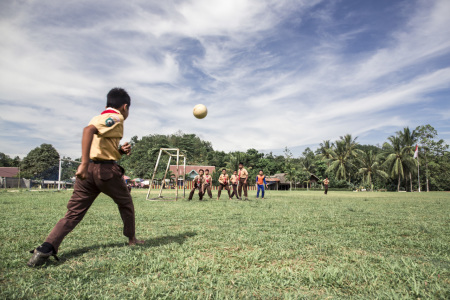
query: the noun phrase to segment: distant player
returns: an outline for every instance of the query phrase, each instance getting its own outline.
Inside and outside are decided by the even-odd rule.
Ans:
[[[327,176],[326,179],[323,180],[323,182],[325,189],[324,194],[327,195],[329,184],[329,180]]]
[[[199,174],[194,178],[193,183],[194,181],[194,186],[191,191],[189,195],[188,201],[191,201],[195,192],[195,190],[198,190],[199,198],[200,201],[204,200],[203,199],[204,191],[203,187],[204,183],[204,173],[203,169],[199,169]]]
[[[261,190],[261,198],[264,199],[265,189],[267,186],[266,180],[265,179],[265,175],[263,174],[263,170],[260,170],[258,175],[256,177],[256,181],[257,193],[256,198],[259,198],[259,194]]]
[[[219,187],[217,200],[219,200],[221,193],[222,189],[226,189],[227,190],[229,199],[231,200],[229,185],[230,180],[228,174],[226,174],[226,169],[222,169],[222,173],[219,178]]]
[[[205,169],[205,173],[204,177],[205,181],[203,189],[203,195],[207,194],[205,193],[207,192],[210,199],[212,199],[211,184],[212,186],[212,177],[213,176],[209,175],[209,169]]]
[[[231,198],[233,198],[233,196],[236,196],[237,199],[239,199],[239,196],[237,190],[238,182],[238,178],[237,171],[234,171],[233,174],[230,179],[231,184],[233,191],[230,197]]]
[[[113,88],[107,95],[106,109],[99,115],[94,117],[83,131],[82,138],[82,161],[77,170],[74,191],[67,205],[67,213],[54,227],[43,244],[34,250],[31,258],[27,264],[32,267],[42,265],[51,256],[56,256],[59,247],[63,240],[81,221],[99,194],[103,193],[111,197],[117,205],[123,222],[123,234],[129,239],[128,244],[132,245],[145,243],[135,237],[135,213],[132,198],[126,184],[123,179],[124,169],[116,163],[123,154],[130,154],[131,146],[127,143],[119,147],[120,140],[123,136],[124,121],[128,118],[131,99],[127,92],[120,88]]]
[[[242,188],[244,191],[245,200],[248,200],[247,190],[248,188],[248,171],[244,168],[243,163],[239,163],[239,167],[238,178],[239,185],[238,189],[239,195],[239,199],[242,200]]]

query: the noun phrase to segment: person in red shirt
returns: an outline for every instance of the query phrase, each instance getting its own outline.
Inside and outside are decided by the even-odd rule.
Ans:
[[[256,198],[259,198],[259,194],[261,190],[261,198],[264,199],[265,189],[267,186],[266,180],[265,179],[265,175],[263,174],[263,170],[260,170],[258,175],[256,177],[256,181],[257,193]]]
[[[189,195],[188,201],[191,201],[193,197],[196,190],[198,190],[199,198],[200,201],[204,200],[203,199],[204,191],[203,186],[205,181],[204,177],[204,173],[203,169],[200,169],[197,176],[193,179],[194,185]]]
[[[230,181],[228,174],[226,174],[226,169],[222,169],[222,173],[219,178],[219,187],[217,199],[218,201],[220,198],[220,197],[222,189],[223,189],[227,190],[229,199],[231,200],[229,185],[229,181]]]
[[[204,182],[203,191],[203,195],[207,194],[205,193],[207,192],[210,199],[212,199],[211,184],[212,186],[212,177],[213,176],[209,175],[209,169],[205,169]]]

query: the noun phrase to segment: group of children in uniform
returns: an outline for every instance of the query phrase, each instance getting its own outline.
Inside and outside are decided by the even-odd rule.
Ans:
[[[244,194],[245,200],[248,200],[248,171],[244,168],[243,163],[239,163],[239,171],[234,171],[233,175],[229,176],[226,169],[222,169],[222,173],[219,178],[219,184],[217,200],[219,200],[223,189],[227,191],[230,201],[235,195],[238,200],[242,200],[242,190]],[[212,178],[208,170],[199,169],[199,174],[193,179],[194,186],[190,192],[188,200],[191,201],[196,190],[198,191],[199,199],[201,202],[205,193],[208,193],[209,198],[212,199],[212,194],[211,190]],[[256,198],[259,198],[259,194],[261,190],[262,199],[264,199],[265,189],[267,185],[263,171],[261,169],[256,177],[257,194]],[[230,185],[233,190],[230,195]]]

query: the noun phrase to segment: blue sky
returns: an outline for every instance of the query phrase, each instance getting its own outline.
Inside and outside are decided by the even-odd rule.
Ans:
[[[106,92],[117,85],[127,89],[132,98],[130,117],[126,122],[124,140],[151,134],[168,134],[177,132],[194,133],[211,142],[216,150],[230,151],[252,148],[280,153],[286,145],[298,156],[306,146],[314,148],[325,139],[334,140],[347,133],[357,136],[361,144],[382,144],[388,137],[404,127],[430,124],[437,129],[440,137],[450,143],[450,0],[410,1],[310,1],[271,0],[113,1],[43,1],[1,1],[0,10],[0,152],[23,156],[41,143],[52,143],[62,155],[76,157],[81,155],[80,144],[82,128],[104,108]],[[192,117],[192,107],[203,102],[210,112],[203,121]]]

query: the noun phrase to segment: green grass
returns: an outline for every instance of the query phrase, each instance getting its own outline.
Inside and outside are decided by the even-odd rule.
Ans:
[[[126,238],[121,235],[122,225],[117,207],[108,197],[102,196],[97,199],[79,226],[67,236],[60,248],[60,263],[51,259],[45,266],[33,269],[26,266],[30,250],[39,245],[64,213],[71,192],[30,192],[0,193],[0,299],[38,298],[42,299],[123,298],[149,298],[190,299],[221,298],[284,299],[315,298],[394,298],[450,299],[450,193],[369,193],[331,192],[327,197],[319,192],[280,192],[270,191],[267,200],[235,201],[145,202],[145,192],[133,192],[136,211],[138,237],[146,239],[146,245],[131,247],[125,246]]]

